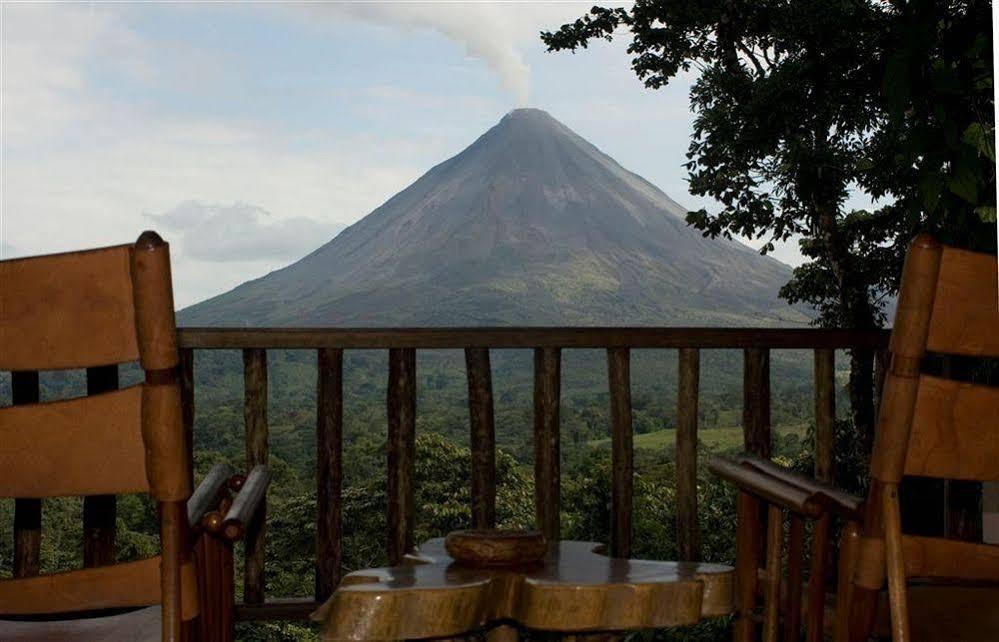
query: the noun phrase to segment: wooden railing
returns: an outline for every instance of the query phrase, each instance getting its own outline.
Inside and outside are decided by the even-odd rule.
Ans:
[[[340,580],[342,525],[343,350],[367,349],[388,350],[387,554],[396,563],[413,546],[417,350],[464,349],[467,370],[471,458],[471,510],[473,527],[491,527],[496,521],[496,446],[490,360],[490,349],[527,348],[534,350],[534,461],[536,526],[549,538],[558,538],[560,507],[560,416],[561,358],[563,349],[605,349],[607,353],[612,455],[612,497],[611,552],[625,557],[631,552],[633,475],[630,349],[677,349],[679,372],[675,440],[678,552],[682,560],[696,560],[701,552],[696,488],[700,351],[737,348],[744,351],[743,420],[745,450],[769,457],[772,443],[770,409],[770,350],[803,349],[815,351],[815,456],[817,476],[830,480],[833,471],[835,402],[834,351],[838,349],[873,351],[883,358],[888,342],[887,331],[749,328],[532,328],[331,329],[228,329],[184,328],[179,331],[181,354],[180,376],[186,429],[193,435],[195,373],[194,350],[240,349],[243,355],[245,436],[247,467],[268,462],[267,349],[317,350],[317,489],[315,599],[281,599],[265,595],[265,516],[248,525],[245,537],[244,598],[236,617],[246,620],[303,618],[332,592]],[[84,521],[86,564],[95,566],[114,554],[115,498],[98,497],[85,499]],[[40,510],[37,500],[18,500],[15,509],[15,574],[29,575],[38,573]],[[38,399],[38,373],[14,373],[13,403],[26,403]],[[88,392],[95,393],[117,387],[117,368],[88,370]]]
[[[264,522],[247,533],[243,602],[236,611],[240,619],[302,618],[333,591],[340,579],[342,522],[343,350],[367,349],[388,350],[387,555],[394,564],[413,546],[416,401],[416,350],[464,349],[467,375],[472,469],[470,484],[473,528],[494,526],[496,517],[495,434],[490,349],[529,348],[534,350],[534,461],[536,525],[549,538],[559,538],[560,490],[560,416],[561,358],[563,349],[607,349],[612,455],[612,501],[611,550],[615,555],[629,555],[632,531],[633,459],[630,366],[630,349],[678,349],[679,368],[676,433],[677,535],[679,555],[684,560],[698,559],[700,550],[696,488],[700,351],[704,349],[740,349],[744,351],[743,426],[746,450],[769,457],[771,449],[770,390],[770,350],[809,349],[815,354],[816,473],[829,480],[833,467],[833,426],[835,411],[833,356],[836,349],[886,350],[888,333],[814,329],[728,328],[462,328],[378,329],[229,329],[181,328],[183,398],[188,429],[193,426],[193,350],[242,349],[244,358],[246,447],[248,465],[267,462],[268,445],[266,349],[316,350],[318,354],[317,392],[317,556],[314,600],[269,598],[264,591]]]

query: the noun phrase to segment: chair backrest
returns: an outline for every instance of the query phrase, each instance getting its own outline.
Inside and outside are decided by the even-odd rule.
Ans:
[[[885,579],[885,537],[900,536],[904,576],[999,580],[999,547],[927,537],[902,536],[897,523],[885,507],[884,494],[894,492],[904,476],[987,481],[999,479],[999,388],[928,375],[923,369],[927,354],[960,355],[967,357],[999,357],[999,308],[996,257],[942,245],[925,234],[914,239],[907,254],[890,348],[891,358],[879,408],[878,429],[871,461],[872,480],[863,526],[863,540],[855,580],[863,588],[880,589]]]
[[[160,506],[161,555],[152,559],[41,576],[0,580],[0,614],[28,615],[162,604],[165,639],[180,639],[180,621],[196,615],[196,589],[190,564],[184,564],[186,544],[185,503],[190,494],[189,456],[181,418],[180,394],[175,370],[178,360],[168,245],[154,232],[144,232],[134,245],[0,261],[0,370],[25,371],[83,368],[138,361],[145,373],[145,382],[125,389],[61,401],[17,405],[0,409],[0,496],[21,498],[149,492]]]

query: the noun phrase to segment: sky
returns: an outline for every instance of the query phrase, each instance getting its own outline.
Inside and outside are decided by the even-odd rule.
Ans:
[[[543,108],[629,169],[647,178],[684,206],[713,208],[712,202],[689,195],[684,166],[693,118],[688,107],[689,77],[656,91],[646,90],[632,72],[624,38],[576,53],[547,53],[537,34],[582,15],[594,2],[396,2],[279,4],[254,2],[36,3],[1,2],[0,27],[0,257],[6,258],[130,242],[144,229],[156,229],[171,245],[176,305],[183,308],[299,259],[371,211],[437,163],[461,151],[514,107]],[[776,257],[794,265],[801,260],[793,244],[777,248]]]

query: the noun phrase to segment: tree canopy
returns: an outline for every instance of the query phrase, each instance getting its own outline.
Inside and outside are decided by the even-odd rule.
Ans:
[[[640,0],[627,8],[592,8],[587,14],[553,32],[540,34],[550,51],[577,51],[595,40],[628,37],[633,72],[651,89],[661,88],[682,72],[695,75],[689,99],[696,117],[686,165],[692,193],[718,200],[719,209],[689,212],[687,222],[711,236],[741,236],[764,239],[764,254],[778,242],[798,237],[805,260],[781,292],[786,300],[814,305],[822,325],[856,328],[874,328],[885,320],[884,304],[896,290],[907,241],[920,230],[930,230],[946,241],[994,251],[996,234],[984,223],[995,221],[995,131],[994,127],[991,4],[983,0],[891,2],[866,0]],[[855,421],[872,429],[871,356],[854,354],[850,393]],[[856,211],[846,205],[851,192],[865,193],[876,206]]]

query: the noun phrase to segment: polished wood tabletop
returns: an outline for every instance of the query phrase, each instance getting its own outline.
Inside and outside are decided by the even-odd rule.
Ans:
[[[731,567],[713,564],[617,559],[601,555],[602,546],[592,542],[562,541],[552,546],[542,562],[514,567],[476,567],[457,563],[446,553],[442,538],[427,541],[400,566],[363,570],[349,574],[326,603],[311,616],[321,624],[321,640],[380,640],[456,636],[497,622],[512,621],[531,629],[576,633],[592,631],[619,631],[693,624],[706,617],[727,615],[733,611],[733,576]]]

